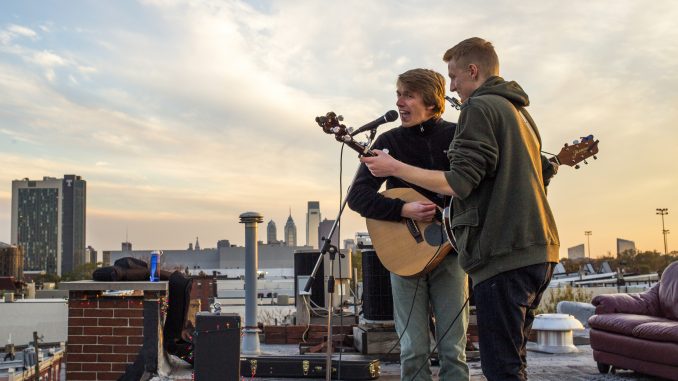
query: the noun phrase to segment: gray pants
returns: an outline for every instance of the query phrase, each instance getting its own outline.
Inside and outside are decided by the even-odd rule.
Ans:
[[[405,278],[391,274],[394,308],[394,318],[398,335],[402,336],[401,343],[401,379],[405,381],[426,381],[433,380],[428,362],[415,378],[413,377],[426,361],[431,349],[429,330],[429,305],[433,308],[435,319],[436,341],[438,345],[437,351],[440,359],[440,370],[439,379],[444,381],[469,380],[469,371],[465,357],[466,333],[468,322],[468,305],[466,305],[452,326],[453,321],[459,312],[468,296],[467,276],[459,266],[456,255],[450,254],[432,271],[425,276],[414,278]]]

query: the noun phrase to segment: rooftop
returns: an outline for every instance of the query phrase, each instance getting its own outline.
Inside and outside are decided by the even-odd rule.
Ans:
[[[615,374],[600,374],[593,359],[591,347],[587,345],[578,345],[579,352],[566,354],[551,354],[529,351],[527,356],[528,364],[528,376],[530,380],[541,381],[614,381],[618,380],[649,381],[655,381],[660,379],[644,375],[631,371],[617,370]],[[172,373],[167,377],[154,377],[150,381],[165,381],[169,380],[184,381],[192,380],[192,368],[187,364],[177,360],[173,365]],[[297,345],[279,345],[261,344],[262,355],[295,355],[299,354]],[[378,380],[396,381],[400,379],[400,364],[381,360],[381,375]],[[487,379],[482,375],[481,364],[476,355],[470,357],[468,364],[470,369],[471,381],[483,381]],[[253,380],[303,381],[309,378],[263,378],[257,377]],[[435,366],[431,368],[434,375],[433,380],[438,380],[437,373],[440,367]],[[333,360],[337,360],[340,354],[333,354]],[[360,356],[366,359],[372,359],[376,356]],[[535,344],[529,342],[528,349]],[[355,359],[355,354],[350,356]]]

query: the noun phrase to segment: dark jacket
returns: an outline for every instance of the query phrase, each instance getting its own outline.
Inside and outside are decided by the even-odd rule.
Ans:
[[[539,263],[559,261],[559,239],[554,219],[546,197],[544,176],[542,168],[541,141],[536,125],[534,133],[519,114],[518,108],[529,105],[528,96],[516,82],[507,82],[497,76],[488,79],[462,106],[458,127],[449,151],[450,169],[445,175],[448,182],[458,196],[454,198],[452,225],[457,242],[461,265],[477,284],[499,273]]]
[[[388,149],[390,155],[403,162],[422,168],[446,171],[449,167],[449,161],[447,157],[447,151],[454,135],[456,124],[439,119],[431,119],[418,126],[407,127],[398,127],[381,134],[375,141],[371,148],[383,150]],[[445,201],[444,196],[407,183],[395,177],[380,178],[373,176],[363,163],[359,168],[357,176],[348,196],[348,204],[350,208],[366,218],[394,221],[401,220],[401,210],[405,202],[399,199],[389,199],[378,193],[381,186],[386,180],[386,189],[406,187],[413,188],[431,201],[442,207]]]

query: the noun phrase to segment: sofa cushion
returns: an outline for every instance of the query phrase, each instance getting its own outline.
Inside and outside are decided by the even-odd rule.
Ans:
[[[613,313],[611,314],[595,315],[588,319],[590,327],[604,331],[617,333],[629,336],[633,336],[633,331],[638,325],[656,322],[662,322],[667,319],[651,316],[630,314],[618,313]]]
[[[659,303],[661,311],[664,317],[674,320],[678,320],[678,261],[677,261],[670,264],[663,272],[659,284]]]
[[[665,321],[643,323],[636,326],[633,330],[633,336],[643,339],[658,341],[672,342],[678,344],[678,322],[666,319]]]

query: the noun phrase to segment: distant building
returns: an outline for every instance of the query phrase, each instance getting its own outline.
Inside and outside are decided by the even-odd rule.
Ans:
[[[568,259],[578,259],[585,258],[585,247],[584,243],[579,245],[568,248]]]
[[[319,201],[308,201],[308,208],[306,218],[306,245],[311,246],[315,248],[319,248],[319,246],[314,246],[319,242],[318,229],[321,220],[321,216],[319,204]]]
[[[617,250],[617,256],[629,250],[632,254],[636,254],[636,249],[635,242],[633,241],[617,238],[616,242]]]
[[[230,241],[228,240],[219,240],[217,243],[217,248],[226,248],[231,246]]]
[[[267,243],[270,244],[277,243],[277,230],[275,222],[272,220],[270,220],[267,226]]]
[[[86,251],[86,262],[89,263],[97,263],[98,261],[98,252],[91,246],[87,246]]]
[[[329,238],[330,231],[336,220],[323,219],[325,220],[321,221],[318,227],[318,248],[321,248],[324,243],[322,238]],[[339,242],[339,238],[337,232],[335,231],[332,237],[331,244],[340,249]]]
[[[195,249],[196,251],[200,251],[201,249],[199,242],[199,240],[197,236],[196,238]]]
[[[293,219],[291,215],[291,210],[290,214],[285,225],[284,230],[284,240],[286,246],[297,246],[297,229]]]
[[[125,241],[127,242],[122,242],[121,245],[122,251],[132,251],[132,244],[133,243]]]
[[[19,281],[23,280],[23,261],[24,257],[23,250],[19,247],[0,242],[0,276],[13,277]]]
[[[111,252],[109,251],[102,251],[102,262],[103,266],[109,266],[112,264],[111,259]],[[132,251],[130,250],[128,251],[122,251],[123,253],[130,252]]]
[[[13,180],[12,185],[12,198],[11,239],[13,244],[19,245],[24,249],[25,257],[24,266],[26,270],[42,270],[60,275],[73,271],[77,267],[85,263],[86,194],[86,181],[75,175],[64,175],[63,179],[45,177],[41,180]]]
[[[356,232],[355,235],[355,239],[357,247],[361,248],[366,246],[371,248],[372,244],[371,238],[367,232]]]
[[[203,270],[209,274],[212,270],[227,269],[245,269],[245,247],[235,245],[216,249],[210,248],[204,249],[200,252],[185,250],[162,249],[161,268],[168,270]],[[270,245],[258,242],[258,269],[278,269],[283,268],[294,269],[294,252],[298,250],[311,250],[309,246],[288,246],[277,244]],[[114,262],[120,258],[129,256],[148,261],[150,257],[150,250],[135,250],[131,252],[113,251],[104,251],[110,255],[110,261]]]
[[[354,250],[355,246],[355,240],[353,239],[346,239],[342,242],[344,242],[344,249],[349,250]]]

